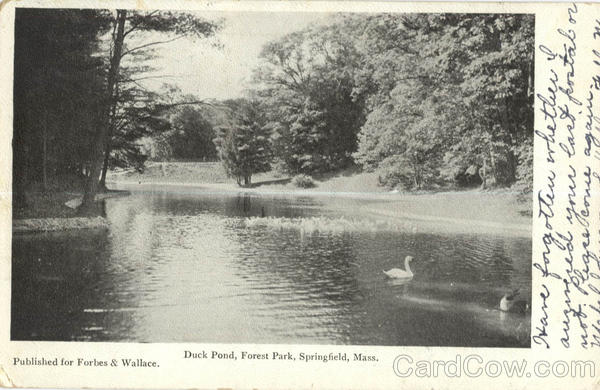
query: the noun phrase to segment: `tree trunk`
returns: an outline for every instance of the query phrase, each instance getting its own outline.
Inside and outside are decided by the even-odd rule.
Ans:
[[[110,113],[112,105],[114,101],[114,93],[118,79],[120,64],[122,53],[124,37],[124,30],[127,12],[124,10],[117,10],[117,30],[114,37],[113,48],[113,54],[110,61],[110,66],[107,79],[106,101],[103,108],[93,142],[92,147],[90,166],[90,173],[86,183],[86,186],[82,203],[78,211],[82,214],[87,213],[92,207],[98,186],[100,173],[103,163],[103,159],[111,124],[110,121]]]
[[[112,151],[110,139],[109,139],[106,147],[101,175],[100,181],[99,184],[99,189],[104,192],[107,188],[106,187],[106,178],[108,166],[108,164],[111,152]]]
[[[104,158],[101,175],[99,186],[101,191],[106,191],[106,178],[108,166],[109,161],[112,150],[112,138],[116,124],[116,112],[118,96],[119,93],[118,84],[115,87],[115,93],[111,108],[109,134],[108,132],[107,138],[106,145],[104,153]]]
[[[44,114],[42,120],[42,127],[43,131],[42,136],[42,165],[43,185],[43,189],[44,193],[48,191],[47,169],[48,161],[47,163],[48,158],[47,153],[47,122],[48,118],[47,109],[45,109]]]
[[[418,189],[418,181],[416,173],[413,173],[413,178],[414,188],[417,189]]]
[[[535,90],[534,85],[534,65],[535,61],[534,58],[534,52],[536,52],[532,50],[530,55],[528,67],[528,80],[527,97],[529,98],[533,98]]]
[[[516,171],[518,163],[517,158],[512,150],[509,149],[507,152],[507,183],[504,184],[510,185],[513,184],[516,180]]]
[[[492,150],[490,153],[490,166],[491,174],[494,180],[491,184],[493,186],[497,186],[498,180],[498,171],[495,158],[494,153]]]
[[[13,161],[13,209],[19,209],[27,207],[27,202],[26,187],[28,171],[28,165],[26,156],[28,155],[27,148],[22,140],[22,135],[18,132],[16,132],[13,141],[13,148],[14,152]]]
[[[419,189],[418,170],[418,165],[415,161],[415,159],[413,159],[412,162],[412,168],[413,174],[412,172],[413,179],[413,183],[414,189],[418,190]]]
[[[487,184],[486,180],[487,176],[487,167],[485,158],[484,157],[483,163],[483,167],[480,168],[478,173],[482,181],[481,185],[481,189],[485,189],[487,188]]]

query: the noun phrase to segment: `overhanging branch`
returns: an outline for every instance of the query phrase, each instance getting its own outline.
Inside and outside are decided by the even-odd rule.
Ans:
[[[168,40],[160,41],[153,42],[136,47],[128,50],[124,52],[121,56],[122,59],[125,56],[141,49],[161,44],[169,43],[180,39],[184,37],[185,36],[179,36]]]

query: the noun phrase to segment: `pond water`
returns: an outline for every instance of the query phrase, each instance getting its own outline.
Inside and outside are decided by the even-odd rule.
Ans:
[[[154,188],[134,191],[131,196],[106,200],[106,214],[111,227],[107,230],[18,235],[13,237],[12,302],[11,339],[17,340],[171,342],[282,343],[447,346],[529,347],[530,315],[499,312],[497,308],[502,294],[519,287],[523,298],[531,299],[531,239],[483,234],[441,234],[428,231],[416,221],[381,222],[366,214],[358,214],[354,205],[333,199],[240,194],[220,194],[199,190]],[[381,270],[403,266],[405,255],[413,255],[414,279],[404,284],[390,283]]]

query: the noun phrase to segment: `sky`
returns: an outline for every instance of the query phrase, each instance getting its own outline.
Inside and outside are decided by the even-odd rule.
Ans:
[[[264,44],[315,23],[323,23],[329,14],[319,13],[308,13],[234,12],[230,13],[220,12],[197,14],[210,20],[224,18],[223,29],[217,33],[217,39],[223,48],[216,48],[210,44],[211,40],[195,40],[183,39],[157,46],[155,53],[158,57],[151,64],[160,69],[154,74],[170,76],[162,79],[144,81],[144,86],[150,89],[156,89],[165,82],[176,85],[186,94],[192,94],[202,99],[223,99],[240,97],[247,86],[253,71],[260,63],[259,55]]]

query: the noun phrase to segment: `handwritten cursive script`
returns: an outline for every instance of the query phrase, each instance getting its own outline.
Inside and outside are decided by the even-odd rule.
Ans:
[[[599,111],[600,93],[600,51],[581,44],[580,40],[592,40],[598,43],[593,47],[600,47],[600,21],[579,10],[578,4],[572,4],[565,11],[563,25],[555,30],[553,35],[548,37],[548,43],[543,42],[537,47],[548,73],[536,96],[537,119],[535,134],[542,149],[536,153],[544,164],[537,187],[535,212],[541,230],[536,238],[540,257],[534,259],[533,266],[541,278],[541,284],[537,287],[536,316],[532,321],[534,328],[532,343],[549,348],[555,345],[570,348],[574,345],[585,348],[600,347],[600,260],[597,247],[600,242],[598,192],[600,188],[600,115]]]

